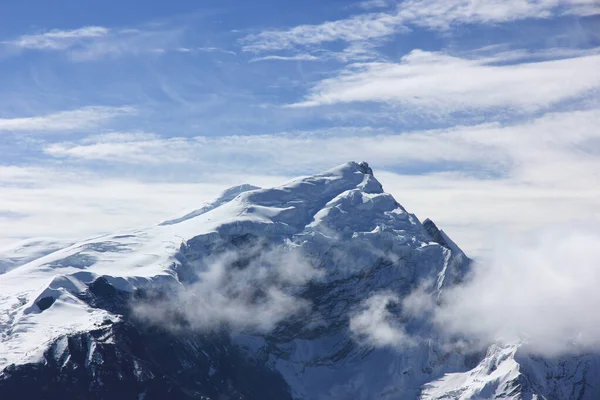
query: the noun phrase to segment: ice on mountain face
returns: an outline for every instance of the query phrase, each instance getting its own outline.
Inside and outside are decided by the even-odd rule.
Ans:
[[[450,399],[459,400],[482,399],[493,399],[500,398],[510,400],[519,400],[523,398],[523,394],[520,389],[520,378],[519,365],[513,358],[518,347],[512,346],[503,348],[493,345],[488,351],[485,357],[478,366],[468,372],[447,374],[441,378],[425,385],[421,400],[435,400]]]
[[[36,259],[71,245],[72,243],[64,240],[44,239],[30,239],[15,244],[0,250],[0,274],[2,274]]]
[[[166,225],[173,225],[198,216],[203,214],[227,202],[232,200],[240,194],[248,191],[260,189],[260,187],[255,186],[247,184],[244,184],[232,187],[223,192],[218,198],[202,207],[187,214],[181,217],[165,221],[159,224],[163,226]]]
[[[418,288],[435,301],[444,288],[458,283],[470,264],[463,252],[433,223],[421,223],[384,191],[368,164],[351,162],[317,175],[295,180],[275,188],[261,189],[248,185],[232,188],[215,201],[187,215],[144,229],[107,235],[69,245],[32,260],[0,276],[0,370],[12,363],[20,365],[42,359],[56,371],[86,370],[94,383],[101,373],[128,376],[136,385],[150,377],[163,374],[165,366],[153,372],[148,365],[162,353],[161,362],[178,372],[169,378],[175,381],[189,369],[194,381],[212,387],[234,381],[236,364],[248,369],[240,375],[264,377],[247,394],[271,386],[278,388],[262,398],[291,399],[372,399],[461,398],[466,392],[481,397],[507,393],[522,376],[541,376],[541,362],[520,357],[517,351],[497,348],[480,357],[442,346],[424,316],[402,313],[403,300]],[[359,341],[350,329],[351,319],[366,312],[378,311],[384,319],[395,318],[411,339],[408,347],[397,346],[394,334],[383,349]],[[166,312],[148,318],[155,324],[178,322],[193,330],[175,335],[152,336],[156,329],[140,333],[128,325],[128,298],[157,289],[160,296],[147,305]],[[153,346],[153,356],[144,358],[139,347],[117,357],[113,346],[123,349],[145,336],[147,346]],[[201,328],[234,328],[232,339],[212,336]],[[390,292],[394,300],[374,309],[367,299]],[[219,387],[231,397],[240,398],[236,387]],[[152,397],[147,384],[134,394]],[[581,369],[573,377],[588,376]],[[546,393],[540,388],[533,388],[531,393]],[[373,325],[362,323],[363,333]]]
[[[495,344],[489,347],[485,356],[474,369],[464,372],[450,373],[425,385],[422,394],[421,400],[434,400],[508,399],[512,400],[535,399],[585,399],[594,400],[598,398],[600,392],[596,386],[600,377],[600,358],[593,355],[547,359],[534,356],[522,350],[519,345],[511,345],[501,346]]]

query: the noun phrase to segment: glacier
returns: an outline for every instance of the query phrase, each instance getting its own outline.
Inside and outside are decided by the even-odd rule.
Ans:
[[[350,328],[350,322],[374,296],[388,293],[401,300],[419,288],[437,302],[443,302],[444,289],[461,283],[474,263],[432,220],[419,221],[382,188],[367,163],[350,162],[333,169],[265,190],[248,184],[232,187],[212,202],[185,215],[152,226],[76,241],[30,240],[0,253],[0,398],[160,399],[165,398],[198,399],[427,399],[600,399],[600,356],[591,354],[548,359],[530,354],[519,345],[452,346],[424,315],[404,316],[400,302],[386,305],[386,323],[403,330],[412,340],[381,345],[365,340]]]

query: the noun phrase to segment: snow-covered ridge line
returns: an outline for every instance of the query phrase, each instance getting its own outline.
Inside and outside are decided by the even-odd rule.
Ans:
[[[217,200],[183,217],[167,221],[149,228],[103,236],[72,244],[68,243],[39,245],[26,261],[0,276],[0,369],[9,363],[34,361],[46,341],[69,333],[93,328],[96,323],[112,316],[104,310],[93,309],[77,298],[77,294],[85,291],[88,285],[99,277],[104,277],[118,289],[129,291],[148,285],[161,285],[165,282],[176,282],[177,255],[182,245],[193,239],[221,237],[251,233],[269,237],[289,237],[307,230],[330,236],[345,232],[352,234],[384,228],[385,224],[371,223],[378,209],[396,212],[412,226],[420,225],[414,216],[410,215],[388,194],[384,194],[381,186],[366,163],[351,162],[320,174],[296,180],[275,188],[262,189],[249,185],[236,186],[226,191]],[[340,210],[346,203],[357,207],[354,215],[338,215]],[[414,233],[424,237],[420,227]]]

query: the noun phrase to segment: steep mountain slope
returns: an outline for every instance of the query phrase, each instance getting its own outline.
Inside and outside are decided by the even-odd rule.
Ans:
[[[440,301],[444,287],[460,283],[471,262],[448,236],[428,220],[422,224],[385,192],[367,164],[351,162],[323,173],[267,190],[245,185],[227,190],[221,198],[187,215],[148,228],[98,237],[66,246],[49,246],[39,257],[12,265],[0,278],[0,398],[149,399],[416,399],[555,398],[600,399],[600,389],[593,383],[598,374],[598,358],[590,356],[551,362],[522,355],[517,347],[492,346],[485,355],[442,344],[426,316],[407,316],[401,312],[401,299],[419,288]],[[354,317],[363,314],[371,322],[350,330]],[[390,324],[404,335],[378,337]],[[373,308],[373,298],[388,299],[380,309]]]

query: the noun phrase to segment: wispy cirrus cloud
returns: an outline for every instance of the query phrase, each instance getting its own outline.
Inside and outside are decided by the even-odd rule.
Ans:
[[[104,123],[113,119],[136,114],[137,110],[133,107],[129,106],[114,107],[106,106],[89,106],[76,109],[52,113],[39,116],[12,118],[0,118],[0,131],[32,131],[41,132],[45,131],[50,132],[62,131],[66,132],[77,130],[96,128],[100,126]]]
[[[563,59],[507,64],[497,64],[506,60],[507,55],[478,58],[464,58],[443,53],[414,50],[396,63],[386,62],[359,63],[350,65],[336,76],[318,82],[303,101],[291,105],[291,107],[309,107],[329,104],[373,101],[397,103],[421,109],[439,112],[451,112],[476,109],[507,108],[517,112],[536,110],[584,95],[600,86],[600,73],[596,72],[600,57],[596,54]]]
[[[437,31],[448,31],[452,26],[464,24],[494,24],[529,19],[546,19],[563,15],[588,16],[600,13],[600,6],[593,0],[549,0],[533,1],[511,0],[499,2],[474,2],[467,0],[408,0],[397,4],[394,10],[387,12],[374,12],[355,15],[348,18],[314,24],[299,25],[288,29],[273,29],[245,36],[241,41],[244,51],[265,52],[281,50],[304,46],[315,46],[325,43],[337,41],[351,42],[370,41],[385,38],[402,30],[407,31],[413,26]],[[382,5],[380,1],[361,2],[368,10],[370,5]]]
[[[84,46],[72,49],[69,53],[69,57],[75,61],[89,61],[109,57],[116,57],[128,55],[159,54],[175,51],[180,47],[180,41],[182,34],[182,29],[175,28],[173,29],[126,29],[114,31],[113,34],[99,40],[91,41]]]
[[[275,61],[315,61],[320,60],[320,58],[310,54],[296,54],[298,55],[285,56],[277,55],[273,55],[262,57],[252,59],[251,62],[266,61],[274,60]]]
[[[182,29],[178,28],[157,28],[153,27],[141,29],[133,28],[111,28],[100,26],[87,26],[76,29],[68,30],[53,29],[39,33],[23,35],[11,40],[0,41],[6,48],[19,51],[49,51],[65,53],[72,61],[90,61],[107,57],[115,57],[125,55],[158,54],[179,49]]]
[[[397,16],[385,13],[371,13],[356,16],[346,19],[334,21],[329,21],[319,25],[300,25],[287,30],[272,30],[246,36],[241,41],[244,51],[261,52],[287,49],[297,46],[316,45],[326,42],[330,42],[338,40],[352,42],[381,38],[393,34],[398,28],[400,21]]]
[[[41,33],[24,35],[12,41],[4,42],[22,49],[43,50],[64,50],[82,43],[91,39],[95,39],[105,37],[110,34],[110,29],[100,26],[88,26],[71,30],[61,30],[55,29]]]
[[[190,50],[195,51],[204,52],[215,53],[213,52],[228,54],[235,56],[237,53],[233,51],[216,47],[198,47]]]
[[[572,15],[583,16],[592,15],[600,12],[600,7],[594,4],[594,0],[543,0],[537,1],[525,0],[486,1],[474,3],[468,0],[455,0],[451,1],[435,0],[409,0],[398,4],[398,14],[401,19],[412,25],[437,30],[449,30],[453,25],[468,24],[488,24],[501,23],[529,19],[546,19],[563,15]]]

